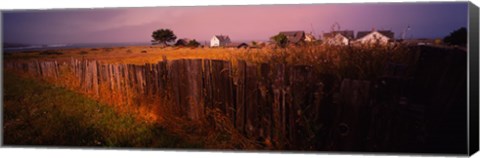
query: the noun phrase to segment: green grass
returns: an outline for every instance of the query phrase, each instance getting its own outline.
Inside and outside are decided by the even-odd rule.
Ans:
[[[150,147],[161,148],[198,148],[203,145],[200,143],[189,143],[172,133],[168,131],[159,124],[142,122],[138,121],[134,116],[116,113],[112,107],[100,103],[64,88],[51,85],[44,82],[31,79],[27,79],[8,72],[4,73],[3,110],[3,140],[4,145],[30,145],[53,146],[82,146],[129,147],[139,147],[146,148]]]

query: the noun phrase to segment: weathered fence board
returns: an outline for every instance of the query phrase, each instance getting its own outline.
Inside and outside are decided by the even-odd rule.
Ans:
[[[175,99],[177,108],[178,108],[181,115],[188,116],[189,119],[195,120],[203,118],[204,108],[204,104],[202,95],[203,91],[202,76],[202,60],[177,60],[170,63],[170,77],[169,79],[175,86],[170,87],[173,89],[174,93],[172,94]]]
[[[233,77],[235,88],[236,103],[235,104],[235,120],[234,125],[240,133],[245,133],[246,113],[246,66],[247,66],[245,61],[238,61],[237,66],[237,70]]]
[[[335,148],[346,150],[359,150],[358,147],[362,147],[363,142],[366,137],[366,133],[365,130],[367,125],[366,122],[365,117],[362,117],[368,109],[369,102],[370,86],[370,82],[358,80],[344,79],[341,84],[339,98],[339,106],[337,111],[336,118],[337,131],[334,136]]]

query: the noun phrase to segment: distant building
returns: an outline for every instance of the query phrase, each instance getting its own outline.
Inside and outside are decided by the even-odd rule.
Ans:
[[[210,42],[210,47],[221,47],[225,46],[230,43],[231,43],[231,41],[229,37],[230,36],[220,35],[217,35],[213,36]]]
[[[394,34],[392,31],[388,30],[374,30],[372,31],[361,31],[357,33],[357,36],[355,41],[358,43],[365,44],[373,44],[377,43],[382,44],[386,44],[394,41]]]
[[[354,31],[349,30],[345,30],[343,31],[334,31],[327,33],[326,32],[323,36],[323,40],[325,44],[334,45],[350,45],[350,43],[354,38]]]
[[[225,47],[236,48],[247,48],[250,46],[248,44],[244,43],[243,43],[231,42],[233,43],[229,43],[225,45]]]
[[[311,33],[307,33],[306,35],[305,33],[305,41],[308,42],[312,42],[316,41],[316,40],[315,36]]]
[[[280,32],[280,34],[282,34],[286,36],[288,40],[288,42],[292,44],[296,44],[302,42],[304,42],[306,38],[304,31],[283,31],[285,32]]]

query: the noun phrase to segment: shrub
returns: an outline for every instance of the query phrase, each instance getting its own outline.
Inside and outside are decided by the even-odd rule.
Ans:
[[[272,37],[271,36],[271,40],[275,42],[277,46],[282,47],[280,48],[284,48],[286,47],[288,43],[288,39],[287,36],[281,33],[280,33],[276,35]]]
[[[193,40],[189,41],[189,43],[187,45],[187,46],[192,47],[197,47],[201,44],[195,40]]]
[[[467,42],[467,29],[464,27],[461,28],[451,33],[443,39],[443,42],[450,45],[455,45],[466,46]]]
[[[52,51],[44,51],[39,53],[41,54],[39,55],[62,55],[63,53],[64,52]]]

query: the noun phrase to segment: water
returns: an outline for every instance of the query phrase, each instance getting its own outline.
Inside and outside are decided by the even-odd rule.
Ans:
[[[131,46],[147,46],[151,45],[151,43],[145,42],[133,42],[131,43],[89,43],[69,44],[56,44],[36,45],[29,45],[18,47],[9,47],[5,48],[4,46],[3,50],[6,52],[11,52],[30,51],[38,51],[56,49],[63,49],[84,48],[110,48],[114,47]]]

